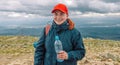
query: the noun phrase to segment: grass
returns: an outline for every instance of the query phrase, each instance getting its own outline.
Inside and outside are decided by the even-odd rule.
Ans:
[[[120,41],[108,40],[95,39],[91,38],[85,38],[84,41],[86,49],[86,54],[85,58],[81,61],[80,62],[79,61],[80,65],[85,65],[85,64],[87,60],[87,64],[88,62],[90,65],[109,65],[111,64],[105,64],[107,62],[111,62],[110,61],[114,64],[112,65],[119,65],[120,63]],[[98,62],[101,63],[106,62],[104,64],[99,64],[98,63]],[[96,63],[96,64],[94,64],[93,63]]]
[[[97,52],[97,53],[101,52],[105,52],[109,50],[110,51],[114,51],[118,52],[117,49],[120,49],[120,41],[108,40],[94,39],[90,38],[86,39],[88,38],[84,39],[84,41],[85,45],[88,50],[88,51],[93,52]]]
[[[86,63],[90,63],[89,64],[93,62],[94,64],[97,60],[98,61],[102,63],[108,61],[106,62],[113,61],[113,64],[115,65],[119,64],[118,65],[120,64],[120,41],[108,40],[95,39],[91,38],[85,38],[84,41],[85,46],[86,50],[86,55],[83,60],[79,61],[78,63],[81,65],[85,65]],[[32,53],[32,54],[34,53],[33,42],[39,39],[37,38],[39,37],[25,36],[0,36],[0,55],[14,55],[18,56],[16,55],[27,54]],[[100,65],[102,65],[101,63]]]
[[[32,45],[32,43],[36,40],[38,39],[36,37],[26,36],[0,36],[0,46],[1,50],[0,48],[0,54],[15,54],[28,53],[33,53],[34,49]]]

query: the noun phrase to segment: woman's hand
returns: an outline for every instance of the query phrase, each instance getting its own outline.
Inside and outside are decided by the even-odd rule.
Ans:
[[[61,51],[57,54],[57,58],[64,60],[67,60],[68,59],[68,55],[67,52],[63,51]]]

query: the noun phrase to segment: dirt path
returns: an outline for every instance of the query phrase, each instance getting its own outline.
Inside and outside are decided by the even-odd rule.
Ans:
[[[33,65],[33,54],[26,54],[24,55],[15,56],[13,55],[0,55],[0,65]]]

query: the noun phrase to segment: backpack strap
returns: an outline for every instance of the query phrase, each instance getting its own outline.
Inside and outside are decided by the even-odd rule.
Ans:
[[[50,23],[49,25],[48,23],[45,28],[45,35],[47,36],[48,33],[51,27]],[[38,43],[39,42],[34,42],[33,44],[34,48],[36,48]]]
[[[49,25],[48,23],[45,28],[45,31],[46,37],[51,27],[50,23]]]

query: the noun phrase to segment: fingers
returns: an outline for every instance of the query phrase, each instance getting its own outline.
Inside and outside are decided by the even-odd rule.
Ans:
[[[57,54],[62,54],[66,51],[61,51]]]
[[[68,59],[68,55],[67,52],[63,51],[62,51],[58,53],[57,56],[58,58],[64,60]]]

